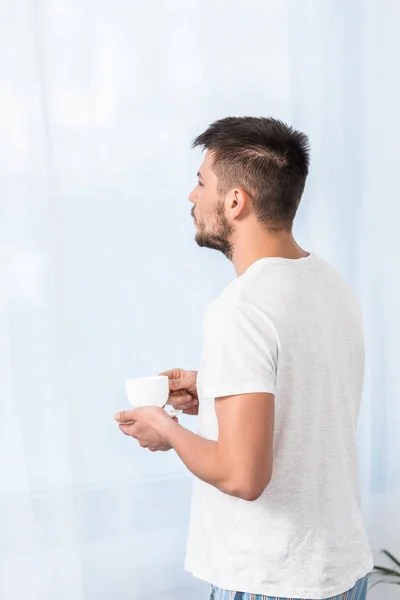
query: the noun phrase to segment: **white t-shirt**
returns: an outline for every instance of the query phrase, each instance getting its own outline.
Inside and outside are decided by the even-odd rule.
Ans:
[[[204,324],[204,350],[198,377],[199,407],[198,433],[206,439],[218,440],[218,425],[215,410],[215,398],[232,395],[261,392],[275,394],[274,458],[272,479],[259,499],[251,502],[232,497],[195,478],[186,566],[194,575],[224,589],[281,597],[322,599],[344,593],[372,569],[373,563],[362,521],[359,502],[356,428],[364,375],[364,350],[360,310],[355,296],[336,270],[315,256],[300,259],[265,258],[253,263],[245,273],[230,284],[207,311]]]

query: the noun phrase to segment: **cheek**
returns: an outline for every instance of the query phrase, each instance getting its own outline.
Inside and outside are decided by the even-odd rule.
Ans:
[[[203,191],[199,193],[197,207],[203,216],[209,218],[213,213],[213,200],[203,189]]]

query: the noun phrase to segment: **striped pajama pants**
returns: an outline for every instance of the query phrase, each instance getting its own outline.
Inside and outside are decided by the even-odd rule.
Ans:
[[[212,585],[211,588],[210,600],[313,600],[311,599],[290,599],[280,598],[273,596],[267,596],[243,592],[239,592],[224,590],[216,587]],[[358,581],[352,589],[342,594],[332,597],[327,598],[326,600],[365,600],[367,596],[367,589],[368,577],[366,576]]]

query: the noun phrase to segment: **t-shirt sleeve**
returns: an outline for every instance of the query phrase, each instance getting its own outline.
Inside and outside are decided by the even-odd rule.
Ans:
[[[274,394],[275,390],[278,350],[278,343],[275,330],[268,316],[255,306],[243,303],[236,305],[222,308],[213,306],[207,313],[204,324],[204,335],[202,389],[205,396],[214,398],[226,396],[253,393],[267,393]]]

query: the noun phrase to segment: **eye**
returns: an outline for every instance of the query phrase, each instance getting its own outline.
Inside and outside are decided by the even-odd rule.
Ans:
[[[200,181],[197,182],[198,186],[203,187],[204,187],[204,184]]]

